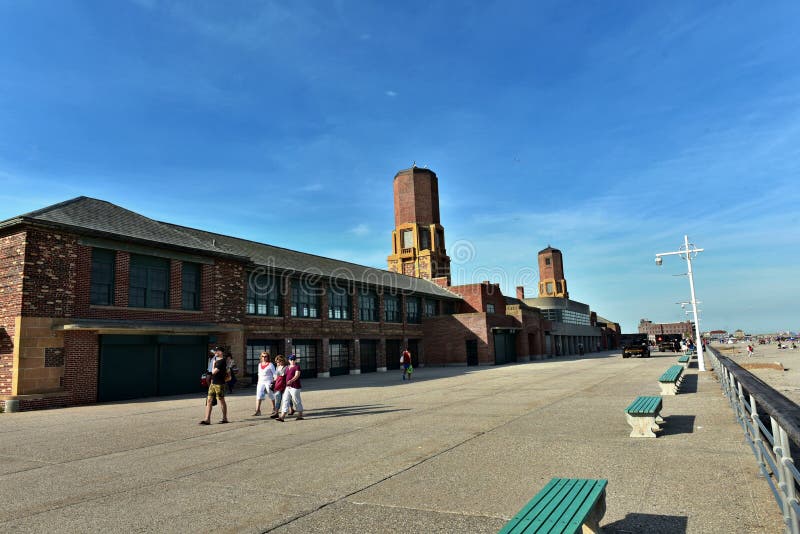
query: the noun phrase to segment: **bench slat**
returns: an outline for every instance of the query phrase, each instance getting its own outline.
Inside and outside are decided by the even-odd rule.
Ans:
[[[576,533],[590,512],[607,485],[607,480],[581,479],[564,479],[554,478],[516,515],[504,527],[500,533]]]
[[[662,401],[661,396],[639,396],[625,409],[626,413],[632,414],[653,414],[659,411],[661,407]]]
[[[547,487],[534,497],[528,505],[530,507],[525,517],[519,521],[515,527],[509,531],[515,534],[526,532],[536,532],[546,518],[548,514],[549,509],[565,498],[570,486],[570,479],[560,479],[556,478],[551,481],[552,487]]]
[[[680,365],[672,365],[668,370],[663,373],[659,379],[660,382],[675,382],[679,378],[683,371],[683,367]]]

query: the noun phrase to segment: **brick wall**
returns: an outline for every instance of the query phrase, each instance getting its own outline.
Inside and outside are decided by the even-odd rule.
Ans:
[[[99,337],[96,332],[80,331],[65,332],[64,341],[65,354],[64,383],[64,388],[71,393],[71,404],[75,405],[97,403],[97,391],[99,368]]]
[[[130,266],[130,253],[123,251],[117,251],[115,259],[115,281],[114,302],[115,306],[122,307],[127,307],[129,298]],[[85,279],[90,278],[90,269],[83,273],[81,279]],[[88,308],[88,299],[87,302],[87,310]]]
[[[213,300],[214,311],[213,318],[215,322],[230,323],[241,323],[244,316],[246,297],[245,268],[243,264],[222,260],[217,260],[214,265],[213,282]]]
[[[0,237],[0,395],[12,395],[14,338],[16,334],[15,329],[16,318],[21,315],[26,232],[20,232]]]
[[[440,220],[439,214],[438,179],[434,173],[426,169],[414,168],[396,174],[394,181],[394,203],[395,223],[396,227],[404,223],[439,224]]]
[[[27,243],[25,249],[25,261],[26,265],[23,292],[22,315],[44,317],[69,317],[74,314],[75,302],[75,288],[77,280],[76,263],[78,259],[79,248],[75,236],[64,233],[35,229],[30,229],[27,234]]]
[[[504,297],[500,289],[498,284],[492,284],[487,281],[476,284],[472,284],[448,287],[449,290],[462,296],[464,300],[459,304],[460,308],[458,311],[462,313],[486,312],[486,304],[493,304],[495,309],[494,313],[502,315],[506,313],[505,308],[506,306]]]

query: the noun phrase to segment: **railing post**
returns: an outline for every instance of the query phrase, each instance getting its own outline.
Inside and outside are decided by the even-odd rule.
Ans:
[[[794,478],[787,464],[793,463],[790,451],[788,436],[785,430],[774,422],[773,424],[777,429],[777,434],[774,434],[776,459],[779,463],[780,481],[779,486],[783,495],[783,501],[782,505],[784,517],[787,527],[787,532],[794,534],[800,533],[800,521],[796,512],[792,506],[792,504],[797,498]]]
[[[737,417],[740,423],[744,428],[745,432],[749,434],[746,423],[747,419],[746,410],[746,402],[744,396],[743,387],[740,381],[737,381],[736,385],[737,393],[737,408],[736,406]]]
[[[752,436],[756,449],[756,454],[758,462],[763,468],[766,473],[771,474],[770,466],[765,461],[762,447],[763,443],[760,425],[760,422],[756,407],[756,402],[754,397],[751,393],[749,396],[750,402],[750,409],[752,429],[754,433]]]

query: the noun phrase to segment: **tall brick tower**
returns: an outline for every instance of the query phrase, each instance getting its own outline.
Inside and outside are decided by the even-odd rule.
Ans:
[[[392,254],[388,256],[388,270],[430,280],[434,278],[445,277],[450,285],[450,258],[446,255],[444,230],[440,223],[438,188],[438,179],[435,173],[429,169],[413,166],[409,169],[399,171],[394,178],[394,200],[395,228],[392,233]]]
[[[562,254],[560,250],[553,248],[549,246],[538,253],[539,279],[539,297],[554,297],[569,298],[566,281],[564,277]]]

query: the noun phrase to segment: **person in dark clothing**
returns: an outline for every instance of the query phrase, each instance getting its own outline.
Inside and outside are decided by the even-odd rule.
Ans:
[[[225,398],[225,380],[227,368],[227,364],[220,347],[214,347],[215,358],[213,365],[212,376],[208,391],[207,400],[205,408],[205,418],[198,423],[202,425],[209,425],[210,423],[212,409],[214,400],[218,401],[221,407],[222,413],[222,419],[220,423],[228,423],[227,414],[227,404]]]

